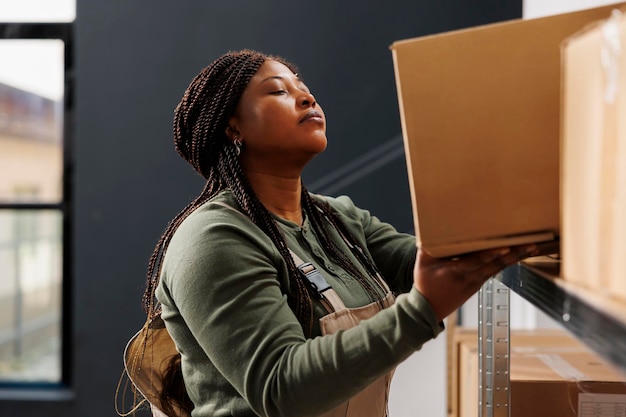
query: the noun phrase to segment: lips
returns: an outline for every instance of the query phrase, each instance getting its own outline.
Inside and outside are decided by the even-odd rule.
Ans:
[[[315,110],[310,110],[300,119],[300,123],[306,122],[306,121],[310,120],[314,120],[318,121],[323,122],[323,117],[321,113]]]

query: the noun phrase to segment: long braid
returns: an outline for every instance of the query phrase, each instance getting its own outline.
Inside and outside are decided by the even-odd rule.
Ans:
[[[154,308],[154,293],[159,281],[158,273],[155,273],[157,268],[160,266],[157,261],[160,254],[164,253],[165,249],[170,238],[175,230],[190,213],[209,199],[212,194],[211,190],[213,183],[207,182],[204,189],[201,194],[190,203],[179,213],[175,217],[169,224],[160,238],[150,258],[148,266],[146,290],[144,292],[142,302],[144,310],[150,318],[160,312]]]
[[[376,288],[371,281],[365,278],[360,270],[348,259],[340,248],[335,244],[333,239],[329,235],[329,226],[333,227],[349,241],[351,245],[358,246],[356,240],[338,217],[334,210],[326,203],[322,201],[314,200],[302,184],[302,200],[315,232],[322,237],[321,244],[325,251],[334,258],[337,263],[347,272],[351,274],[363,287],[370,296],[371,301],[376,301],[379,297]],[[363,259],[357,258],[366,271],[378,271],[369,258]]]
[[[277,249],[287,264],[291,284],[296,286],[290,291],[291,295],[288,299],[291,307],[294,311],[307,335],[311,334],[313,316],[312,303],[306,286],[294,261],[288,249],[284,234],[272,217],[270,213],[260,201],[252,189],[239,163],[235,163],[237,157],[232,147],[228,147],[226,151],[228,163],[219,165],[220,170],[226,179],[229,189],[234,190],[233,193],[244,213],[248,215],[254,223],[264,231],[276,245]]]

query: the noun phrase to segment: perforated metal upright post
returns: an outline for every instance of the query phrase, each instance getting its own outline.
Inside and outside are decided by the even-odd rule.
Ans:
[[[491,278],[483,286],[479,292],[479,324],[478,328],[479,336],[478,350],[479,356],[479,417],[510,417],[510,410],[509,371],[510,367],[509,358],[510,353],[509,338],[510,334],[509,321],[509,312],[510,296],[509,289],[498,280]]]

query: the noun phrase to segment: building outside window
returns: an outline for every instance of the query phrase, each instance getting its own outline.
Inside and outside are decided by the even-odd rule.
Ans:
[[[67,383],[67,349],[63,349],[70,331],[66,326],[70,301],[67,297],[70,280],[69,268],[71,192],[70,188],[71,146],[71,36],[75,10],[75,0],[23,0],[17,1],[0,0],[0,134],[0,386],[41,385]]]

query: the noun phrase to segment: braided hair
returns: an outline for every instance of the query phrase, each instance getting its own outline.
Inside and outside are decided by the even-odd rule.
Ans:
[[[190,213],[224,189],[230,189],[242,211],[272,240],[288,266],[290,289],[287,295],[290,306],[303,327],[305,334],[311,335],[313,319],[311,296],[303,279],[289,252],[284,235],[270,213],[257,198],[240,165],[236,147],[226,134],[228,123],[249,81],[266,60],[274,60],[283,64],[296,73],[295,67],[284,59],[249,50],[226,53],[205,68],[192,80],[175,110],[174,125],[174,139],[176,151],[207,181],[201,193],[171,221],[161,237],[149,261],[147,285],[143,297],[143,307],[150,318],[160,313],[154,295],[158,283],[161,258],[171,237],[177,228]],[[329,238],[329,228],[333,227],[354,244],[355,240],[330,206],[322,200],[314,197],[302,186],[302,203],[327,254],[361,283],[372,299],[376,300],[376,290],[360,271]],[[368,271],[376,270],[374,264],[368,260],[359,260]]]

